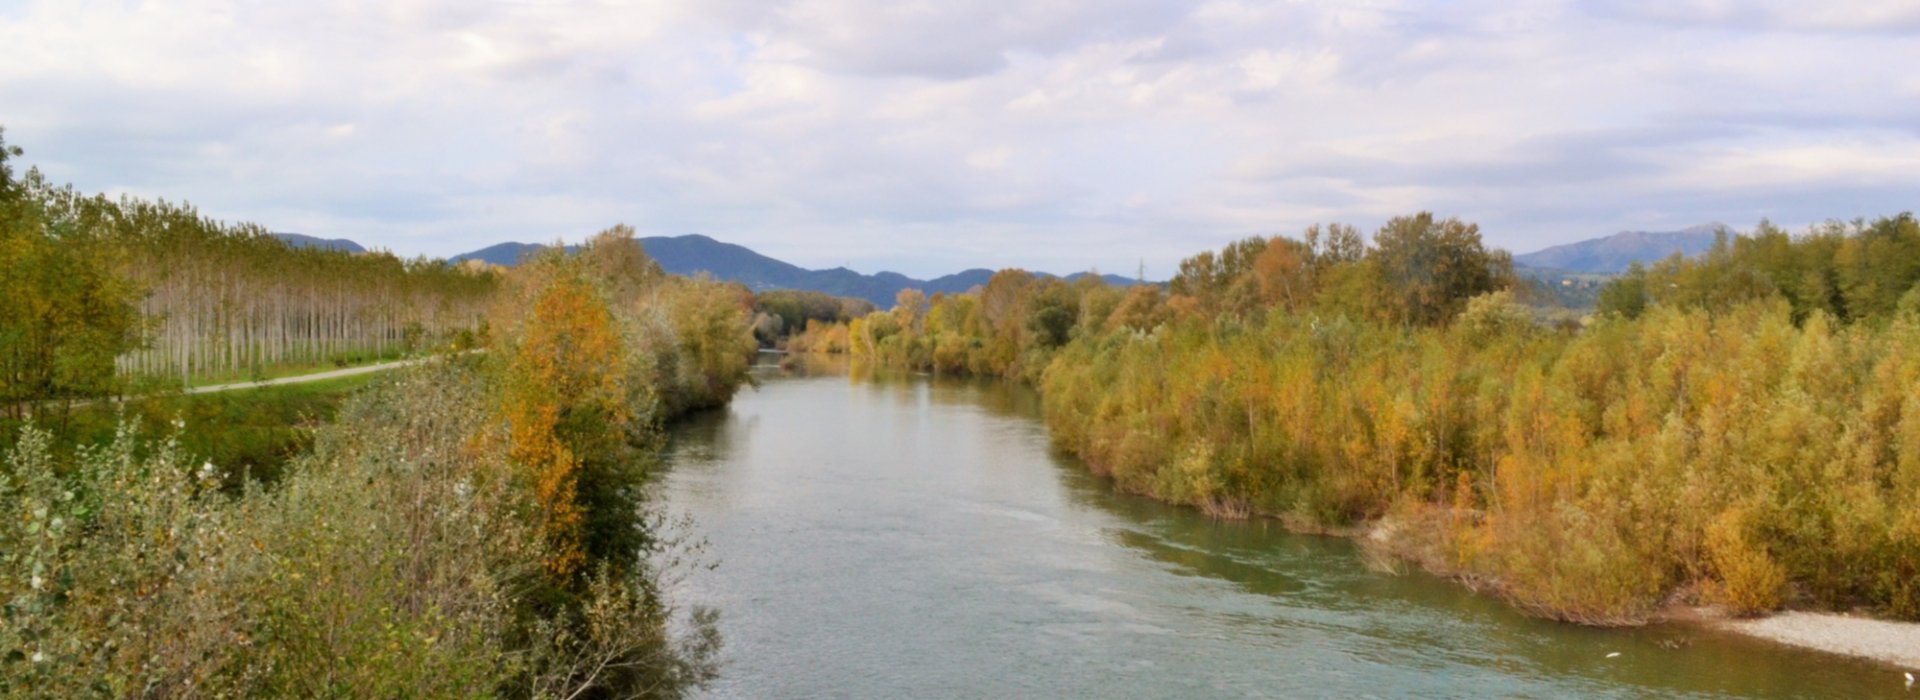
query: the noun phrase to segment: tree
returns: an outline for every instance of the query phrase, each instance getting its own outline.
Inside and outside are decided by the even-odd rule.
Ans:
[[[523,264],[519,298],[501,301],[508,309],[498,352],[505,363],[502,412],[510,428],[510,457],[524,469],[539,508],[538,527],[548,546],[546,569],[557,581],[572,581],[593,552],[588,543],[590,509],[582,506],[581,473],[621,458],[625,435],[621,429],[631,417],[624,371],[626,351],[605,298],[595,284],[563,253],[548,253]],[[596,497],[598,489],[589,489],[588,498]]]
[[[1484,247],[1477,226],[1454,218],[1437,221],[1430,212],[1392,219],[1376,234],[1374,255],[1399,321],[1416,325],[1438,325],[1458,315],[1470,297],[1512,286],[1511,257],[1503,251],[1490,251]]]
[[[866,315],[875,310],[874,305],[867,300],[833,296],[822,292],[784,289],[759,292],[754,296],[753,305],[755,311],[779,317],[784,333],[802,333],[810,322],[843,323]]]
[[[1366,243],[1356,227],[1344,224],[1334,223],[1323,226],[1318,224],[1309,227],[1304,233],[1304,241],[1310,251],[1310,256],[1316,266],[1323,268],[1340,264],[1359,262],[1366,255]]]
[[[621,224],[605,230],[588,239],[579,254],[590,273],[604,284],[609,298],[617,300],[633,299],[641,290],[650,288],[664,279],[665,273],[661,266],[647,254],[630,226]]]
[[[980,310],[989,335],[987,361],[991,371],[997,374],[1007,374],[1016,367],[1017,356],[1026,344],[1026,311],[1028,297],[1036,281],[1034,275],[1023,270],[1007,269],[995,273],[981,292]]]
[[[1167,320],[1164,295],[1159,286],[1143,284],[1129,288],[1113,311],[1106,320],[1106,330],[1127,329],[1137,331],[1148,331]]]
[[[12,186],[12,172],[7,160],[23,155],[23,151],[17,146],[10,146],[5,142],[4,133],[4,127],[0,127],[0,198],[6,197]]]
[[[675,278],[663,294],[674,333],[679,341],[681,373],[677,403],[669,409],[675,411],[712,407],[725,404],[742,384],[748,383],[752,361],[758,347],[751,333],[752,294],[743,284],[718,282],[702,277],[691,280]]]
[[[115,358],[139,346],[141,322],[136,308],[137,288],[119,273],[113,250],[64,226],[49,226],[42,206],[14,181],[5,160],[22,152],[0,141],[0,288],[6,291],[0,298],[0,403],[17,418],[31,401],[96,397],[112,393],[116,387]]]
[[[1076,325],[1079,306],[1076,300],[1071,297],[1069,286],[1056,278],[1039,284],[1029,300],[1027,331],[1032,346],[1045,349],[1055,349],[1069,341],[1072,328]]]
[[[1312,250],[1307,244],[1277,236],[1269,240],[1265,248],[1254,260],[1251,272],[1254,287],[1262,306],[1280,306],[1290,311],[1299,311],[1310,302],[1314,293],[1313,271],[1310,265]]]
[[[1633,262],[1626,273],[1610,281],[1599,291],[1596,302],[1596,314],[1633,320],[1640,317],[1647,305],[1647,273],[1639,262]]]
[[[897,323],[910,334],[917,335],[924,333],[924,324],[928,310],[928,303],[926,295],[918,289],[908,288],[898,292],[892,312]]]

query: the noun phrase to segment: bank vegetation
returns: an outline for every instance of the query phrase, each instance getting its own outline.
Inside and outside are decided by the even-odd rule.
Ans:
[[[1637,624],[1673,602],[1715,603],[1746,615],[1792,606],[1871,610],[1896,619],[1920,619],[1920,442],[1920,227],[1911,215],[1819,226],[1795,236],[1763,223],[1753,235],[1724,239],[1705,256],[1640,267],[1602,289],[1599,310],[1586,325],[1555,323],[1524,302],[1506,254],[1484,248],[1475,225],[1424,214],[1394,219],[1367,239],[1350,226],[1315,226],[1298,238],[1250,239],[1187,259],[1170,284],[1114,288],[1003,271],[974,293],[926,298],[910,289],[891,310],[803,334],[796,347],[844,347],[858,359],[921,370],[1020,378],[1041,387],[1053,439],[1123,489],[1201,508],[1220,517],[1274,516],[1304,528],[1366,531],[1373,551],[1470,581],[1543,616],[1597,624]]]
[[[17,406],[22,424],[0,458],[0,697],[680,697],[715,677],[719,644],[714,611],[677,609],[663,592],[699,558],[698,548],[642,497],[641,482],[657,460],[662,423],[683,412],[725,403],[745,382],[754,350],[751,297],[739,286],[664,275],[623,226],[594,237],[577,256],[551,252],[488,281],[422,282],[425,297],[409,296],[405,280],[456,279],[411,267],[380,273],[386,263],[313,258],[366,272],[363,325],[345,336],[392,339],[408,319],[449,318],[488,350],[396,371],[345,401],[333,422],[314,428],[309,447],[272,475],[238,473],[191,450],[196,433],[224,428],[177,419],[159,424],[126,415],[103,443],[52,434],[44,404]],[[116,360],[154,315],[130,289],[153,288],[125,274],[118,241],[69,230],[33,189],[0,170],[0,253],[8,296],[0,345],[11,370],[52,358],[27,390],[79,395],[115,374]],[[281,299],[299,298],[325,275],[289,268]],[[60,260],[87,275],[70,279],[34,275],[33,261]],[[424,299],[457,299],[452,311],[387,308]],[[246,266],[284,254],[244,236],[231,244],[261,254]],[[57,294],[22,302],[13,293],[44,283]],[[273,293],[268,267],[248,290]],[[105,308],[112,313],[63,315],[68,308]]]

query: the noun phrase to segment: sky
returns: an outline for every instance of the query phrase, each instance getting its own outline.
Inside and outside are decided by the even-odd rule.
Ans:
[[[650,236],[701,233],[801,265],[933,276],[975,266],[1169,276],[1180,258],[1251,235],[1296,235],[1313,222],[1345,222],[1370,231],[1394,216],[1429,211],[1478,223],[1488,243],[1521,252],[1625,230],[1672,230],[1712,221],[1748,229],[1763,218],[1788,227],[1912,210],[1920,184],[1920,2],[1913,0],[1350,1],[1019,0],[1010,2],[815,0],[642,0],[634,2],[322,1],[0,2],[0,128],[46,175],[84,190],[188,201],[213,217],[383,247],[405,255],[450,255],[503,241],[577,240],[619,222]]]

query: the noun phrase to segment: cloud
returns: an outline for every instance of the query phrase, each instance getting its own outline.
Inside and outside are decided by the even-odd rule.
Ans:
[[[1111,0],[1096,3],[1073,0],[1032,0],[1025,2],[874,2],[867,0],[795,0],[771,5],[755,2],[721,3],[710,12],[748,32],[764,35],[771,46],[809,65],[838,73],[872,76],[911,76],[935,79],[962,79],[995,73],[1007,67],[1011,54],[1053,55],[1091,42],[1150,36],[1186,13],[1187,3],[1170,0]]]
[[[408,0],[374,4],[184,0],[166,5],[67,0],[0,9],[0,122],[32,163],[83,188],[191,200],[207,214],[421,253],[450,254],[505,240],[577,238],[621,220],[653,234],[701,232],[804,264],[935,275],[974,266],[1170,271],[1179,257],[1247,235],[1291,233],[1326,219],[1370,226],[1422,208],[1479,221],[1492,242],[1522,250],[1613,232],[1720,220],[1745,226],[1765,215],[1785,224],[1899,212],[1919,188],[1920,86],[1905,67],[1920,64],[1919,17],[1905,2],[1797,3],[1773,2],[1590,3],[1571,0],[1419,2],[1075,0],[969,3],[839,0],[502,3]]]
[[[1920,33],[1920,7],[1906,0],[1830,0],[1822,2],[1803,2],[1792,0],[1633,0],[1626,2],[1593,2],[1592,10],[1622,18],[1691,27],[1800,32],[1856,32],[1902,34]]]

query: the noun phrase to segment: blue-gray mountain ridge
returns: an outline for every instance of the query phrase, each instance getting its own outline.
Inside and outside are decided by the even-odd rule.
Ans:
[[[821,270],[808,269],[765,256],[741,245],[722,242],[703,235],[691,234],[671,237],[646,237],[637,239],[651,257],[670,273],[688,275],[704,272],[717,279],[742,283],[754,290],[789,289],[807,290],[868,300],[881,308],[890,308],[899,292],[910,287],[928,293],[961,293],[986,283],[995,272],[987,269],[971,269],[925,281],[885,270],[868,276],[843,267]],[[452,263],[472,259],[500,265],[513,265],[529,254],[545,249],[545,245],[508,242],[448,258]],[[1126,286],[1137,281],[1116,275],[1101,275],[1108,284]],[[1089,273],[1067,275],[1070,281]]]
[[[1717,236],[1724,232],[1729,236],[1733,235],[1732,229],[1720,223],[1709,223],[1672,232],[1625,231],[1608,236],[1548,248],[1513,258],[1516,265],[1564,272],[1611,275],[1625,272],[1633,262],[1647,264],[1667,258],[1677,253],[1689,257],[1707,252]]]
[[[717,279],[742,283],[754,290],[789,289],[807,290],[868,300],[882,308],[890,307],[899,291],[912,287],[927,293],[961,293],[987,282],[994,271],[976,268],[924,281],[888,271],[867,275],[841,267],[823,270],[807,269],[763,255],[741,245],[722,242],[700,234],[639,238],[646,251],[670,273],[689,275],[705,272]],[[1678,253],[1689,257],[1707,251],[1720,231],[1733,232],[1722,224],[1712,223],[1672,232],[1630,231],[1514,256],[1523,273],[1552,283],[1565,274],[1617,275],[1634,262],[1651,263]],[[478,260],[493,264],[510,266],[546,245],[508,242],[453,256],[448,261]],[[275,235],[296,247],[314,246],[360,253],[365,248],[348,239],[324,239],[298,234],[279,233]],[[1100,276],[1108,283],[1123,286],[1137,283],[1134,279],[1111,274]],[[1089,273],[1076,273],[1066,279],[1077,279]]]
[[[367,252],[365,248],[353,241],[346,239],[326,239],[295,233],[273,233],[272,236],[295,248],[316,248],[355,253]]]

